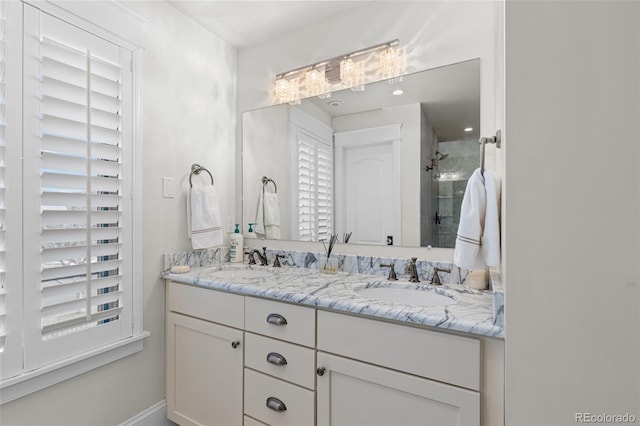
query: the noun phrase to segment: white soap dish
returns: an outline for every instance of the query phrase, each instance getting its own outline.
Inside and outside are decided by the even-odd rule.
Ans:
[[[170,272],[173,273],[185,273],[190,271],[190,267],[187,265],[175,265],[170,268]]]

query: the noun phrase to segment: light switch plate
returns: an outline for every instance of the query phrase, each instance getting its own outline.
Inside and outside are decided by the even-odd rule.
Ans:
[[[175,195],[176,191],[174,179],[170,177],[163,177],[162,180],[162,193],[163,198],[175,198]]]

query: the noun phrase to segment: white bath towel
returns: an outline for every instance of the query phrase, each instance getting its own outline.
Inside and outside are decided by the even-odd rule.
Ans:
[[[281,239],[280,224],[280,208],[277,193],[267,192],[261,191],[258,201],[255,223],[256,223],[255,232],[260,238],[273,239]]]
[[[219,208],[217,193],[214,186],[199,187],[193,186],[187,198],[187,217],[188,235],[191,240],[193,249],[200,249],[223,245],[223,232]]]
[[[480,169],[476,169],[468,181],[462,203],[460,218],[454,253],[454,263],[462,268],[471,270],[482,269],[488,266],[499,266],[500,260],[500,229],[499,218],[500,182],[494,173],[486,169],[483,176]]]

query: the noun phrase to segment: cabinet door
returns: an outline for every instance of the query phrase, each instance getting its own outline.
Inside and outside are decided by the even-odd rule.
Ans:
[[[168,313],[166,335],[167,393],[168,418],[181,425],[241,425],[243,420],[242,390],[243,376],[243,332],[238,330],[174,313]]]
[[[480,397],[478,392],[464,389],[360,362],[318,352],[317,364],[322,375],[317,378],[317,425],[347,425],[352,426],[399,425],[478,425],[480,417]]]

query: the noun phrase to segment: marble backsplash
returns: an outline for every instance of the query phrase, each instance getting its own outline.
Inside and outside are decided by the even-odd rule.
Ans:
[[[379,275],[386,278],[390,269],[380,265],[393,263],[398,279],[409,279],[405,271],[409,259],[387,258],[338,254],[332,254],[338,260],[338,270],[343,272]],[[207,249],[165,254],[164,263],[164,270],[166,271],[175,265],[187,265],[191,267],[214,266],[229,261],[229,250],[227,246],[222,248]],[[446,283],[464,285],[469,272],[446,262],[435,262],[424,260],[417,260],[416,264],[420,281],[428,284],[434,279],[434,267],[450,271],[439,273],[441,282]],[[267,249],[267,258],[272,265],[277,254],[286,256],[280,262],[284,266],[309,268],[314,269],[318,267],[319,253],[299,251],[273,250]]]
[[[168,253],[164,255],[164,272],[168,271],[172,266],[187,265],[192,268],[201,267],[213,266],[228,262],[229,262],[229,247],[220,247],[222,248],[206,249],[201,249],[184,252]]]

